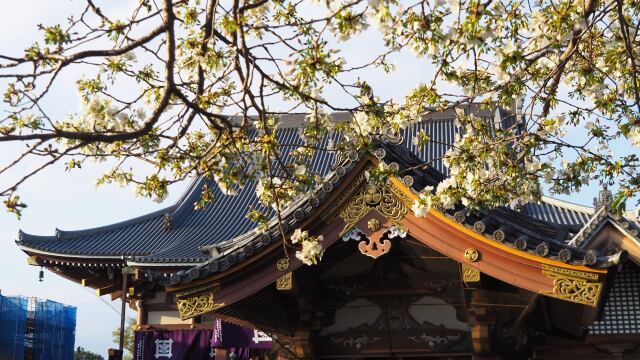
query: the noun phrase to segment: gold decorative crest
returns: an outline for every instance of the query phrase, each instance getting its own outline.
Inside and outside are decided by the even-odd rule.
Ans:
[[[276,284],[276,289],[280,291],[291,290],[292,288],[292,272],[289,272],[277,279]]]
[[[462,264],[462,270],[463,280],[465,283],[474,282],[479,282],[480,280],[480,271],[477,269],[464,264]]]
[[[476,249],[470,248],[466,250],[465,249],[464,257],[469,261],[474,262],[478,261],[480,256],[479,252]]]
[[[286,258],[282,258],[277,261],[276,266],[279,271],[286,271],[289,267],[289,259],[285,257]]]
[[[345,221],[345,226],[340,235],[345,233],[350,229],[365,215],[371,210],[375,209],[381,213],[387,219],[394,222],[399,222],[408,211],[407,207],[393,192],[390,187],[385,185],[380,186],[368,184],[357,193],[341,210],[339,216]]]
[[[182,292],[176,293],[178,311],[182,320],[185,320],[209,312],[213,311],[222,307],[226,304],[222,303],[215,303],[215,292],[221,287],[217,284],[187,290]]]
[[[369,230],[374,231],[378,230],[380,227],[380,223],[378,219],[372,218],[367,222],[367,226]]]
[[[598,274],[556,267],[542,264],[542,272],[553,280],[553,286],[552,290],[546,293],[546,295],[573,302],[593,306],[597,306],[602,288],[602,284],[599,280]]]

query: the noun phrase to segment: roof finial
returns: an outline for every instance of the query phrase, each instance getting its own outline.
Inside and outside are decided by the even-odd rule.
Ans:
[[[605,207],[607,211],[611,209],[611,205],[613,202],[613,196],[606,183],[603,184],[603,189],[599,192],[598,197],[597,199],[594,199],[594,204],[596,212],[597,211],[601,209],[603,207]]]
[[[172,216],[170,213],[165,213],[163,217],[164,224],[163,225],[165,230],[171,230],[174,228],[174,224]]]

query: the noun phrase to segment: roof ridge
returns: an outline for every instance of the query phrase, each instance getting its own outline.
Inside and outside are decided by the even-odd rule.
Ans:
[[[625,216],[611,213],[609,206],[602,206],[597,210],[589,220],[582,228],[568,243],[568,244],[579,247],[585,247],[590,241],[592,235],[598,232],[605,222],[609,221],[621,231],[632,238],[638,240],[638,229],[628,229],[634,222]]]
[[[36,235],[27,233],[19,229],[19,236],[20,242],[26,238],[33,240],[48,240],[71,239],[86,235],[92,235],[124,227],[130,225],[146,221],[167,214],[174,214],[184,203],[198,186],[197,186],[202,176],[195,178],[174,204],[168,206],[158,210],[153,211],[149,213],[121,221],[109,224],[85,229],[75,230],[63,230],[55,227],[55,235]]]
[[[202,187],[201,183],[208,181],[205,175],[198,175],[193,179],[191,183],[183,192],[176,202],[172,206],[171,211],[166,212],[171,216],[178,216],[182,212],[185,207],[188,200]],[[177,219],[173,219],[174,221]]]
[[[548,204],[560,207],[565,209],[579,212],[593,216],[595,208],[591,206],[583,205],[553,197],[543,195],[541,198],[542,201]],[[640,223],[640,218],[637,213],[640,212],[640,207],[624,211],[624,215],[629,221],[634,222]]]
[[[564,200],[543,195],[540,200],[548,204],[560,207],[566,209],[584,213],[590,215],[594,213],[594,208],[592,207],[579,204]]]
[[[163,215],[171,211],[178,203],[172,205],[146,214],[125,220],[109,224],[86,229],[74,230],[62,230],[58,228],[55,228],[55,235],[36,235],[27,233],[20,229],[19,232],[19,236],[20,242],[26,238],[33,240],[57,240],[65,238],[68,239],[73,239],[85,235],[92,235],[124,227],[130,225],[146,221]]]
[[[490,109],[485,109],[481,106],[484,104],[477,102],[462,104],[441,109],[434,107],[427,108],[420,116],[419,122],[440,121],[453,119],[456,115],[456,109],[460,108],[464,109],[469,108],[475,113],[486,113],[483,115],[493,117],[498,112],[501,118],[514,115],[510,110],[501,106],[494,106]],[[283,113],[276,116],[278,120],[278,128],[299,128],[304,122],[306,117],[309,113],[298,112],[296,113]],[[350,112],[346,111],[338,111],[329,113],[331,122],[342,122],[351,120],[352,116]],[[239,120],[244,117],[240,115],[229,115],[228,117],[232,122],[235,119]],[[255,115],[249,115],[248,118],[251,119],[255,118]]]

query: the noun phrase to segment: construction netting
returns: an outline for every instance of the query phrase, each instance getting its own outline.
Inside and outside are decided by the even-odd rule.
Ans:
[[[16,296],[17,297],[7,297],[0,295],[0,359],[5,360],[24,359],[24,348],[26,328],[28,298]]]
[[[0,295],[0,360],[9,359],[42,360],[69,360],[73,359],[76,319],[76,308],[53,301],[22,297],[5,297]]]

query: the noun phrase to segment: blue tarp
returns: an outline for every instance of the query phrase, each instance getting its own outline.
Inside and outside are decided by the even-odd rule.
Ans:
[[[24,347],[26,327],[28,298],[22,297],[5,297],[0,294],[0,359],[24,359]]]
[[[52,301],[21,297],[5,297],[0,294],[0,360],[9,359],[22,359],[27,358],[37,360],[72,360],[74,351],[76,316],[76,308]]]

